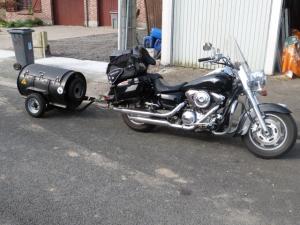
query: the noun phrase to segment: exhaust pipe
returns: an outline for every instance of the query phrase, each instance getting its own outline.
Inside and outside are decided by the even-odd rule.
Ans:
[[[140,116],[153,117],[164,118],[168,118],[173,116],[181,110],[186,104],[184,101],[183,103],[181,103],[171,111],[167,113],[154,113],[142,111],[126,109],[124,108],[112,108],[116,111],[123,113],[128,114],[132,116]]]
[[[173,124],[165,120],[154,119],[141,117],[128,117],[131,119],[137,122],[142,123],[155,125],[162,126],[170,127],[178,129],[189,130],[194,130],[196,126],[192,125],[193,126],[188,126],[176,124]]]
[[[199,121],[193,125],[189,126],[177,124],[173,124],[165,120],[154,119],[145,117],[143,117],[129,116],[130,119],[140,123],[150,124],[154,125],[171,127],[173,128],[187,130],[193,130],[200,126],[207,126],[210,124],[206,123],[201,123],[208,117],[213,113],[219,109],[219,106],[216,106],[213,108],[202,117],[200,121]]]

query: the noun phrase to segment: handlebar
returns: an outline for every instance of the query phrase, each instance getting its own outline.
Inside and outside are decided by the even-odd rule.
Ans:
[[[236,68],[235,67],[231,62],[230,59],[227,58],[222,55],[217,56],[219,57],[210,57],[202,58],[198,59],[198,61],[199,63],[204,62],[210,62],[216,64],[227,66],[232,68]]]
[[[214,59],[211,57],[205,57],[207,58],[202,58],[198,59],[199,64],[200,62],[204,62],[209,61]]]

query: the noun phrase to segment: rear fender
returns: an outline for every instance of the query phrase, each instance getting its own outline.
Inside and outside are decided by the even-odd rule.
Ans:
[[[252,121],[256,116],[254,109],[253,108],[246,112],[245,112],[241,119],[239,123],[238,128],[235,134],[237,136],[243,136],[247,134],[249,129],[250,129],[251,123]],[[285,114],[290,114],[292,113],[286,106],[282,104],[267,103],[263,103],[259,105],[260,110],[263,114],[269,112],[273,112]]]

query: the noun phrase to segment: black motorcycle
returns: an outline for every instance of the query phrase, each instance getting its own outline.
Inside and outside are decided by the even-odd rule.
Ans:
[[[238,63],[233,63],[231,59],[216,51],[209,42],[205,44],[204,50],[213,52],[212,57],[199,59],[198,62],[207,62],[224,66],[194,80],[174,85],[169,85],[160,74],[147,73],[148,65],[155,65],[155,61],[144,48],[139,47],[112,58],[107,70],[107,74],[111,87],[106,100],[116,111],[121,112],[125,123],[134,130],[144,132],[150,131],[156,126],[163,126],[197,132],[208,131],[216,135],[224,135],[241,136],[248,149],[257,156],[264,158],[273,158],[278,157],[292,149],[296,141],[297,135],[297,127],[289,109],[284,104],[259,103],[257,94],[265,95],[266,75],[262,72],[253,72],[252,73],[236,41],[235,45],[239,52],[241,59]]]

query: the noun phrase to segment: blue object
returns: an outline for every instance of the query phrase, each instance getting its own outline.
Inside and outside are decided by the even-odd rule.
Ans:
[[[162,51],[161,50],[161,39],[157,39],[155,42],[154,47],[154,49],[158,52]]]
[[[162,37],[162,33],[161,29],[157,28],[152,28],[151,33],[150,31],[150,36],[156,39],[160,39],[161,41]]]
[[[144,47],[147,48],[153,48],[155,42],[155,38],[154,38],[151,36],[147,36],[145,37],[144,38]]]

